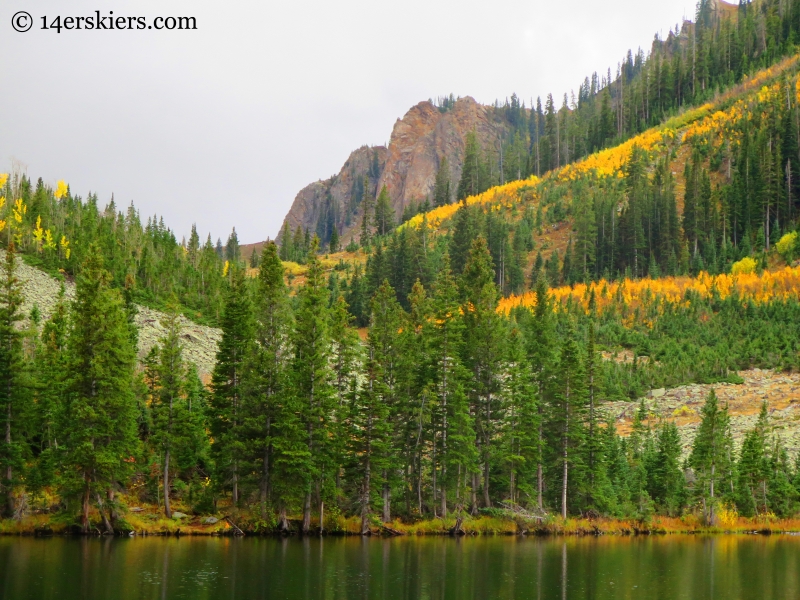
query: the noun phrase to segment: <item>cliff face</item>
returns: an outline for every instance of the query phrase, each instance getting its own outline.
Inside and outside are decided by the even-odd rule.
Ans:
[[[480,105],[473,98],[465,97],[457,100],[450,110],[442,112],[429,101],[420,102],[395,123],[388,146],[362,147],[352,153],[338,174],[327,180],[315,182],[304,188],[298,193],[285,221],[293,232],[299,226],[319,235],[323,243],[327,242],[334,227],[338,229],[342,242],[347,243],[353,235],[357,240],[363,211],[362,205],[364,177],[368,179],[368,193],[374,198],[382,187],[386,186],[398,218],[409,204],[422,202],[432,193],[436,174],[442,161],[446,156],[450,169],[452,189],[456,188],[461,174],[466,135],[474,129],[484,152],[495,152],[510,126],[491,107]]]

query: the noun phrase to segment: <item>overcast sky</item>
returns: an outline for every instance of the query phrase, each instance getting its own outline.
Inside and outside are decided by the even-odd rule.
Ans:
[[[158,213],[181,239],[195,222],[202,236],[225,239],[234,225],[243,243],[275,237],[296,193],[308,183],[333,175],[357,146],[387,143],[395,120],[419,101],[451,93],[489,103],[515,92],[524,99],[553,92],[557,98],[595,71],[613,70],[628,48],[649,48],[656,32],[664,34],[695,10],[692,0],[481,0],[301,0],[274,2],[148,0],[105,2],[77,0],[5,0],[0,8],[0,173],[19,165],[33,178],[68,181],[74,194],[96,192],[104,205],[113,193],[119,207],[133,201],[143,215]],[[99,9],[102,15],[155,17],[195,16],[197,31],[41,31],[41,17],[89,16]],[[17,34],[11,27],[11,15],[24,9],[34,17],[33,29]]]

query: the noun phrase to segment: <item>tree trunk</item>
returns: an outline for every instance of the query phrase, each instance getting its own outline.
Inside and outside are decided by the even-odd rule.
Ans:
[[[390,500],[390,490],[389,486],[386,482],[383,487],[382,496],[383,494],[383,504],[382,519],[384,523],[391,521]],[[384,479],[387,475],[384,471]]]
[[[489,462],[487,459],[484,464],[483,497],[484,495],[484,504],[486,508],[492,507],[489,492],[489,485],[490,467]]]
[[[170,505],[170,486],[169,475],[170,453],[169,448],[165,452],[163,477],[164,497],[165,518],[172,519],[172,513]]]
[[[233,479],[232,496],[232,504],[234,508],[238,507],[238,471],[236,463],[234,463]]]
[[[320,500],[319,511],[319,531],[320,535],[322,535],[324,531],[324,501]]]
[[[85,489],[82,501],[82,506],[81,525],[83,533],[89,533],[89,509],[90,491],[90,487],[88,477],[84,474]]]
[[[280,532],[285,533],[289,533],[289,525],[286,514],[286,510],[285,506],[282,506],[279,513],[278,524],[278,528]]]
[[[103,503],[102,498],[99,493],[95,495],[98,505],[98,510],[100,514],[103,524],[107,534],[112,535],[114,534],[114,530],[107,516],[103,507]]]
[[[12,486],[13,473],[12,466],[9,464],[6,471],[6,483],[7,487],[6,492],[6,512],[8,517],[10,518],[14,516],[15,506],[15,501],[13,493],[13,484]],[[9,396],[7,412],[7,417],[5,435],[5,443],[10,455],[12,441],[11,432],[11,427],[12,413],[10,397],[10,391]]]
[[[303,509],[302,532],[304,534],[308,534],[310,530],[311,510],[311,492],[309,491],[305,496]]]
[[[477,514],[478,510],[477,505],[477,496],[478,480],[478,476],[476,473],[472,473],[471,498],[471,503],[470,512],[473,516]]]

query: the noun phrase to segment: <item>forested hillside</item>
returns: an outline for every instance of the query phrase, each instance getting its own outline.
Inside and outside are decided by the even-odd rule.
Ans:
[[[6,516],[21,519],[33,513],[82,530],[126,531],[141,525],[130,506],[155,506],[166,515],[223,513],[250,532],[385,531],[439,516],[455,531],[479,516],[553,522],[576,514],[633,519],[645,526],[657,515],[693,518],[712,527],[737,515],[769,519],[794,516],[800,509],[800,459],[772,409],[786,399],[764,395],[744,428],[714,390],[753,381],[755,372],[800,370],[800,245],[797,240],[800,91],[794,36],[800,24],[800,5],[771,0],[731,7],[703,0],[695,23],[620,66],[618,77],[587,78],[574,104],[527,111],[515,100],[503,109],[517,125],[498,170],[476,134],[467,137],[459,182],[437,177],[438,206],[396,224],[389,191],[365,198],[358,236],[342,254],[333,229],[324,249],[314,231],[298,229],[252,253],[246,268],[234,232],[225,249],[200,244],[196,233],[182,244],[158,221],[142,227],[133,208],[124,216],[72,197],[65,185],[52,190],[21,177],[5,182],[7,249],[0,285],[0,404],[7,428],[0,463]],[[75,300],[59,304],[46,321],[22,314],[17,247],[28,260],[76,278]],[[218,320],[222,335],[210,385],[203,386],[184,354],[177,314],[188,309]],[[132,303],[139,297],[167,305],[160,344],[138,365]],[[672,404],[673,389],[703,384],[690,406]]]

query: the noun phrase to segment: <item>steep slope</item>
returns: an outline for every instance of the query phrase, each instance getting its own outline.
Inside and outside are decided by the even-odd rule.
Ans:
[[[450,180],[454,188],[461,175],[466,135],[474,130],[483,150],[492,153],[509,130],[509,125],[498,111],[491,107],[479,104],[469,96],[457,100],[445,110],[435,106],[429,101],[420,102],[395,123],[388,146],[362,147],[352,153],[336,176],[307,185],[298,193],[284,221],[292,232],[299,227],[318,234],[324,244],[330,239],[332,228],[336,227],[341,238],[347,242],[360,225],[362,215],[363,183],[366,176],[368,182],[367,193],[374,198],[384,185],[389,193],[396,216],[402,215],[404,209],[412,203],[421,203],[431,195],[437,171],[443,160],[447,159],[450,170]]]

